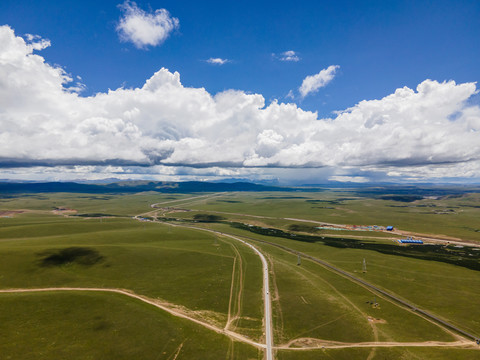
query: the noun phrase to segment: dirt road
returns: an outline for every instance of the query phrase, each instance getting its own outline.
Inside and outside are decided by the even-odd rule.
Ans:
[[[258,343],[246,337],[231,331],[223,329],[190,316],[179,310],[168,306],[167,303],[160,300],[152,299],[145,296],[139,295],[125,289],[107,288],[95,288],[73,287],[51,287],[49,288],[17,289],[8,289],[0,290],[0,293],[17,293],[40,292],[71,291],[83,291],[100,292],[117,293],[136,299],[154,306],[163,310],[175,316],[189,320],[220,334],[224,334],[235,340],[255,346],[255,347],[264,349],[266,345]]]

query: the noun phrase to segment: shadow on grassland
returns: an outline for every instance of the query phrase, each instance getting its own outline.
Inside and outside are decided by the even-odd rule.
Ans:
[[[44,267],[60,266],[70,264],[77,264],[85,266],[91,266],[101,262],[105,259],[99,252],[94,249],[83,247],[68,247],[70,248],[58,249],[51,249],[36,253],[40,257],[38,265]]]

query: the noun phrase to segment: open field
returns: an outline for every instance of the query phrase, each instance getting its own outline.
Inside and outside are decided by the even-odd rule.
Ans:
[[[275,273],[280,294],[285,294],[279,298],[279,309],[289,309],[283,312],[282,316],[283,324],[283,335],[289,340],[303,337],[345,342],[394,341],[402,342],[417,341],[453,341],[454,337],[437,326],[420,318],[414,314],[380,298],[376,299],[380,307],[373,307],[371,303],[375,295],[364,288],[321,267],[309,261],[303,261],[302,266],[297,266],[295,257],[291,255],[283,255],[277,254],[278,264],[275,264]],[[267,250],[276,253],[273,249]]]
[[[367,194],[358,194],[354,192],[338,192],[326,191],[318,193],[286,193],[282,194],[274,193],[236,193],[227,197],[206,200],[202,203],[194,204],[193,209],[245,214],[278,218],[297,218],[341,224],[372,225],[392,225],[399,229],[422,233],[443,235],[470,240],[480,241],[480,227],[477,220],[480,216],[480,194],[476,193],[463,195],[459,197],[441,197],[437,199],[428,198],[409,202],[373,198]]]
[[[44,293],[0,294],[0,315],[3,331],[0,341],[1,359],[175,359],[191,359],[195,358],[210,359],[228,358],[232,354],[235,359],[258,359],[258,350],[250,346],[231,341],[224,336],[217,334],[187,320],[181,319],[142,303],[117,294],[89,293],[81,292],[75,293],[52,292]]]
[[[388,232],[316,229],[317,223],[372,225],[393,225],[408,231],[426,232],[435,220],[444,236],[458,237],[471,232],[474,236],[460,240],[475,241],[477,206],[477,193],[457,198],[422,199],[409,202],[361,197],[346,193],[319,193],[256,193],[99,195],[53,194],[2,198],[0,202],[0,290],[56,287],[122,289],[149,299],[183,316],[179,318],[116,294],[92,293],[0,293],[0,300],[15,310],[1,313],[8,333],[16,342],[16,320],[38,324],[26,335],[37,339],[32,353],[19,353],[11,347],[12,358],[32,358],[33,352],[46,351],[53,359],[55,349],[63,346],[65,352],[74,351],[71,342],[88,349],[91,358],[117,358],[113,349],[118,341],[128,348],[131,340],[118,340],[119,332],[114,325],[102,328],[107,353],[102,353],[88,326],[95,327],[94,320],[83,326],[67,329],[91,307],[96,316],[124,317],[115,323],[123,329],[129,326],[129,317],[135,318],[135,307],[152,312],[148,320],[163,327],[161,331],[150,325],[136,329],[133,324],[125,333],[135,332],[136,338],[147,332],[144,342],[136,342],[128,356],[152,359],[202,358],[259,359],[264,356],[264,301],[262,297],[262,265],[257,254],[241,242],[218,233],[233,234],[257,247],[268,259],[276,359],[342,358],[349,359],[423,359],[474,359],[480,349],[471,341],[358,283],[305,258],[299,263],[296,255],[256,240],[264,240],[316,257],[383,289],[473,334],[480,335],[480,311],[471,300],[479,297],[480,271],[474,269],[477,259],[473,250],[446,248],[436,255],[397,245],[393,239],[400,237]],[[418,213],[427,200],[443,209],[454,208],[455,214]],[[57,308],[72,309],[70,317],[60,318],[59,313],[49,308],[48,302],[59,302]],[[51,334],[61,328],[62,335],[49,342],[53,335],[41,335],[42,322]],[[195,348],[213,350],[207,355],[192,355]],[[436,220],[457,215],[461,223]],[[469,262],[456,264],[455,256],[468,258]],[[366,259],[367,271],[362,271],[362,259]],[[45,314],[33,309],[36,302]],[[317,210],[335,212],[322,216]],[[185,342],[169,342],[168,336]],[[365,208],[376,209],[364,215]],[[159,353],[157,347],[168,349]]]
[[[150,192],[144,193],[119,195],[101,194],[81,194],[59,193],[16,195],[0,196],[0,207],[2,210],[11,209],[26,209],[30,210],[50,212],[57,208],[73,209],[79,214],[98,213],[110,215],[133,216],[149,209],[152,203],[164,201],[166,202],[191,197],[191,194],[161,194]]]
[[[458,325],[462,324],[464,328],[476,333],[480,333],[480,325],[478,321],[479,309],[472,305],[472,299],[478,298],[480,286],[480,272],[440,262],[421,260],[398,256],[387,255],[373,251],[359,249],[337,248],[316,243],[308,243],[269,236],[265,236],[234,228],[227,225],[218,224],[215,226],[224,231],[228,231],[254,239],[259,239],[276,243],[290,248],[322,259],[345,270],[394,293],[401,298],[406,299],[424,309],[429,309]],[[367,273],[362,273],[362,264],[364,258],[367,263]],[[297,264],[297,259],[291,255],[290,264]]]
[[[260,262],[248,248],[237,245],[226,239],[196,231],[170,227],[159,224],[143,223],[130,219],[82,219],[46,216],[44,222],[35,223],[38,219],[37,215],[22,214],[14,221],[24,218],[26,225],[14,225],[2,227],[0,246],[2,288],[85,287],[122,288],[183,307],[200,319],[206,319],[220,326],[225,326],[231,311],[233,324],[239,331],[258,338],[261,334],[259,327],[262,318]],[[89,252],[94,254],[93,262],[88,260]],[[34,236],[37,228],[39,236]],[[71,250],[72,255],[64,251]]]

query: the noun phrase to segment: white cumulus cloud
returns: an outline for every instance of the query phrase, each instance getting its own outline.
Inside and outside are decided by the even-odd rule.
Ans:
[[[208,63],[214,65],[223,65],[231,61],[227,59],[217,58],[210,58],[205,61]]]
[[[179,22],[178,18],[172,17],[166,9],[156,9],[153,13],[149,13],[139,8],[135,2],[126,0],[120,7],[124,13],[117,26],[117,30],[121,40],[133,43],[137,48],[145,48],[149,46],[156,46],[161,44],[167,39],[171,32],[179,27]]]
[[[199,176],[206,173],[205,168],[230,170],[207,170],[214,174],[253,174],[248,168],[302,168],[345,169],[341,171],[325,170],[327,176],[341,176],[359,180],[369,174],[382,173],[387,177],[408,176],[412,178],[459,177],[480,178],[480,107],[469,100],[478,93],[475,82],[458,84],[453,81],[424,80],[414,89],[403,87],[380,99],[362,101],[330,118],[319,119],[317,113],[303,110],[295,104],[274,102],[266,104],[263,95],[229,90],[212,95],[203,88],[185,87],[181,82],[179,73],[163,68],[154,74],[139,88],[121,88],[87,97],[68,90],[72,79],[62,68],[48,64],[43,57],[35,53],[39,49],[15,34],[9,26],[0,26],[0,168],[47,166],[112,166],[108,170],[141,165],[153,170],[171,167],[196,169],[192,174]],[[301,174],[306,171],[294,170]]]
[[[317,74],[306,77],[303,81],[299,89],[301,96],[304,97],[317,91],[321,88],[325,86],[332,81],[335,76],[336,70],[340,67],[337,65],[331,65],[327,68],[322,70]]]
[[[296,52],[292,50],[288,50],[278,55],[279,60],[284,61],[292,62],[296,62],[300,61],[300,58]]]

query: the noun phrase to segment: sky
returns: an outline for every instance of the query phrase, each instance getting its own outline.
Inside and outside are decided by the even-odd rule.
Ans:
[[[0,5],[0,180],[91,180],[112,179],[201,180],[243,179],[284,184],[318,184],[330,181],[353,182],[480,183],[480,97],[477,83],[480,77],[480,1],[201,1],[97,1],[1,0]]]

